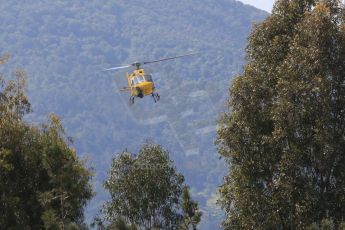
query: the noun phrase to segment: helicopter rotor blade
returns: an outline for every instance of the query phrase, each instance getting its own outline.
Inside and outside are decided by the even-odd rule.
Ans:
[[[120,66],[106,69],[102,70],[105,71],[114,70],[119,69],[128,68],[132,66],[133,65],[123,65],[125,66]]]
[[[158,62],[165,61],[178,58],[189,56],[198,54],[200,52],[195,52],[197,53],[193,53],[182,55],[171,57],[169,57],[161,59],[150,61],[144,62],[141,64],[147,64],[154,63]]]
[[[164,58],[162,59],[155,60],[151,61],[141,62],[136,62],[129,64],[121,66],[114,67],[112,68],[104,69],[104,71],[114,70],[126,68],[132,67],[136,67],[137,69],[142,65],[153,63],[165,61],[179,58],[194,55],[201,53],[199,52],[194,52],[196,53],[191,53],[177,56]]]

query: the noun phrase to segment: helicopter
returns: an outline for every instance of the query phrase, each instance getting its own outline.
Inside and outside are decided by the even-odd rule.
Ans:
[[[127,64],[106,69],[104,71],[114,70],[127,68],[134,67],[135,69],[130,73],[127,72],[126,75],[128,86],[123,88],[119,91],[125,91],[130,92],[130,97],[129,99],[130,105],[134,105],[134,100],[137,96],[137,98],[142,98],[146,96],[151,95],[155,103],[160,100],[160,95],[156,91],[155,85],[151,75],[146,72],[141,66],[144,65],[159,62],[170,60],[178,58],[185,57],[197,54],[198,53],[191,53],[182,55],[155,60],[151,61],[147,61],[139,62],[137,61],[130,64]]]

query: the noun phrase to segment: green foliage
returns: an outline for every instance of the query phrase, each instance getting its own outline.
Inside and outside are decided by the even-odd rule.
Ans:
[[[225,228],[246,229],[256,228],[261,229],[300,229],[330,217],[336,224],[345,218],[345,194],[343,189],[345,185],[345,137],[345,89],[344,80],[345,38],[343,6],[337,1],[294,0],[290,1],[278,0],[272,14],[262,23],[258,25],[250,36],[247,51],[249,63],[245,67],[244,74],[234,80],[231,90],[231,100],[228,104],[232,111],[225,114],[219,121],[218,139],[219,153],[227,159],[231,169],[220,190],[222,197],[220,202],[228,214],[224,224]]]
[[[73,223],[81,225],[83,221],[83,208],[93,195],[90,182],[91,176],[91,171],[85,167],[84,162],[78,159],[65,134],[59,119],[56,115],[51,115],[49,123],[38,127],[25,123],[22,118],[30,109],[30,105],[24,93],[25,83],[25,73],[19,70],[14,72],[15,80],[5,81],[3,76],[1,80],[0,94],[3,98],[0,102],[0,170],[0,227],[6,229],[40,229],[44,227],[50,229],[59,229],[63,226],[69,226]]]
[[[138,228],[134,225],[130,225],[126,224],[126,222],[121,218],[116,219],[110,226],[109,225],[110,229],[121,230],[137,230]]]
[[[45,210],[41,217],[44,224],[44,228],[47,229],[59,229],[60,225],[58,216],[54,210]]]
[[[189,189],[186,185],[183,189],[182,196],[182,201],[183,219],[182,223],[179,227],[179,229],[184,230],[189,230],[191,226],[193,230],[196,229],[197,226],[201,220],[202,213],[199,209],[198,207],[198,203],[192,200],[189,193]]]
[[[126,151],[114,158],[112,164],[108,179],[105,183],[105,187],[110,193],[111,197],[111,201],[106,204],[104,211],[106,218],[111,224],[118,222],[120,218],[130,224],[146,229],[158,228],[161,229],[176,229],[182,220],[182,216],[179,211],[183,186],[184,178],[181,174],[177,172],[172,162],[169,158],[169,153],[160,146],[152,144],[144,144],[141,148],[137,157]],[[194,202],[193,205],[198,205]]]
[[[30,112],[30,104],[24,92],[24,88],[26,83],[26,79],[27,77],[25,72],[17,68],[13,73],[15,79],[5,82],[5,76],[0,76],[0,114],[1,116],[19,120],[23,117],[23,115]],[[0,65],[2,63],[6,63],[8,58],[5,54],[0,60]]]
[[[335,226],[334,225],[333,221],[329,219],[324,219],[321,221],[321,225],[320,230],[333,230]]]
[[[307,227],[306,230],[333,230],[335,229],[340,230],[344,230],[345,228],[345,222],[343,222],[343,221],[338,224],[338,226],[335,225],[332,219],[326,218],[328,219],[322,219],[321,222],[317,223],[315,223],[315,222]]]
[[[319,226],[315,223],[314,223],[310,225],[305,229],[308,230],[319,230]]]
[[[345,230],[345,222],[343,222],[345,221],[341,222],[339,226],[339,230]]]

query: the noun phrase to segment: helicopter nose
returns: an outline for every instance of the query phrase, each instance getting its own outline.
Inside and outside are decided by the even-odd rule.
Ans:
[[[147,95],[152,94],[153,89],[154,87],[152,82],[144,82],[146,83],[142,83],[142,89],[144,94]]]

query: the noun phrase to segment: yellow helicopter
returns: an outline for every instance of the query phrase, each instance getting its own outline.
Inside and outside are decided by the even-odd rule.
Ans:
[[[135,70],[131,73],[126,73],[127,80],[128,82],[128,86],[121,89],[121,91],[129,91],[131,94],[129,101],[130,101],[130,105],[134,104],[135,97],[143,98],[145,96],[151,95],[153,98],[155,103],[159,101],[160,95],[154,90],[156,89],[151,75],[145,72],[145,70],[140,66],[148,64],[174,59],[189,56],[197,54],[195,53],[188,54],[160,59],[151,61],[140,62],[136,62],[129,64],[124,65],[111,68],[105,69],[105,71],[114,70],[132,67],[135,67]]]

